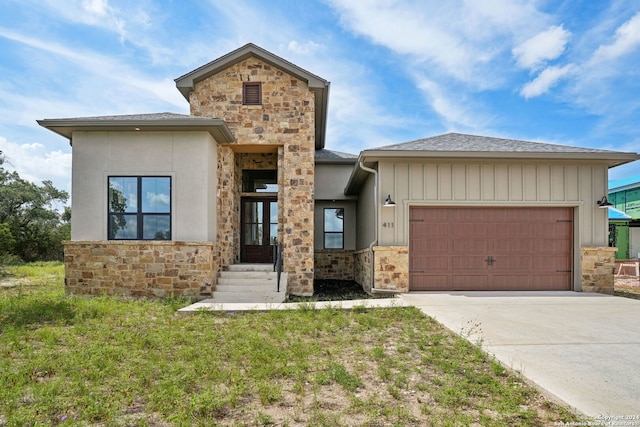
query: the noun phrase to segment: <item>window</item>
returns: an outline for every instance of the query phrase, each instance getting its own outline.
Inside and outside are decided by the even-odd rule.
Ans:
[[[324,208],[324,249],[340,249],[344,248],[344,208]]]
[[[243,85],[243,105],[262,105],[261,88],[261,82],[244,82]]]
[[[242,191],[249,193],[278,193],[277,175],[277,170],[243,170],[242,175]]]
[[[108,198],[108,240],[171,240],[171,177],[139,177],[119,176],[108,178],[109,193]]]

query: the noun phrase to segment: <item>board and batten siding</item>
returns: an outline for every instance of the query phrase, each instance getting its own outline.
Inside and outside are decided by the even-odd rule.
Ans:
[[[517,163],[472,163],[468,162],[426,163],[397,163],[380,161],[379,167],[381,201],[389,194],[396,203],[394,209],[380,206],[379,245],[408,245],[409,234],[408,225],[409,206],[523,206],[570,206],[576,208],[574,230],[575,234],[574,245],[577,250],[582,246],[607,246],[608,222],[608,209],[599,209],[595,202],[607,194],[608,167],[603,164],[583,164]]]

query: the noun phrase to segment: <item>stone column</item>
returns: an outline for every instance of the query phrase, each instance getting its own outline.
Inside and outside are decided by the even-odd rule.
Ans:
[[[581,261],[582,277],[581,286],[583,292],[594,292],[608,294],[613,294],[614,290],[614,282],[615,254],[618,249],[614,247],[581,247]]]

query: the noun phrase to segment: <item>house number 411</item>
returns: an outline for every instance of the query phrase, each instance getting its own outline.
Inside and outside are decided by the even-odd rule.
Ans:
[[[384,222],[383,225],[384,228],[394,228],[394,222]]]

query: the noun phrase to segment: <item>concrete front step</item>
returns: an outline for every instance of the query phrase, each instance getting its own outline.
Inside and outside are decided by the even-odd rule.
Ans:
[[[270,292],[278,290],[277,286],[277,282],[275,280],[273,281],[257,283],[250,283],[246,284],[238,281],[226,283],[218,283],[215,289],[217,291],[226,291],[249,292]],[[280,290],[285,290],[284,282],[282,279],[280,285]]]
[[[269,264],[237,264],[229,266],[227,271],[223,271],[219,273],[218,282],[212,296],[213,302],[226,303],[238,302],[241,303],[280,303],[286,301],[287,273],[282,273],[280,283],[280,292],[277,292],[277,273],[273,272],[273,267]]]
[[[218,291],[214,291],[212,297],[214,303],[281,303],[286,300],[286,296],[285,292],[261,292],[257,293]]]
[[[228,271],[233,272],[273,272],[273,264],[234,264],[228,266]]]

